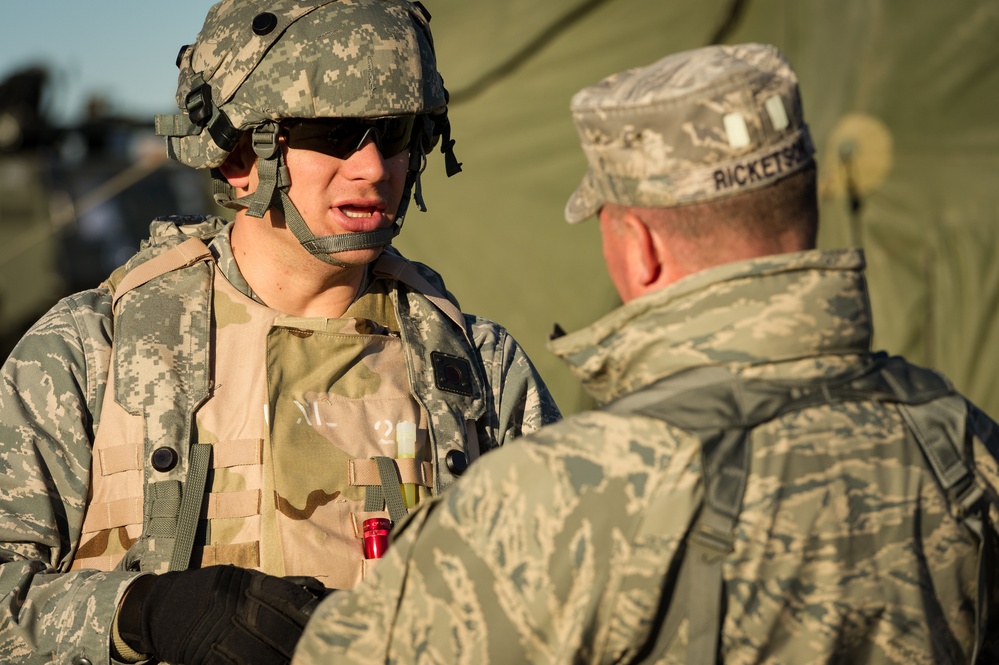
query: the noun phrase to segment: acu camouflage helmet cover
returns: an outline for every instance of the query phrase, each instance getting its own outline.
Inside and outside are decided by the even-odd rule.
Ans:
[[[413,114],[443,114],[448,99],[436,65],[428,15],[420,4],[402,0],[223,0],[211,8],[195,43],[182,48],[177,60],[180,69],[177,103],[183,114],[156,117],[157,133],[168,137],[168,156],[195,168],[214,168],[222,163],[244,131],[266,122],[289,118],[377,117]]]

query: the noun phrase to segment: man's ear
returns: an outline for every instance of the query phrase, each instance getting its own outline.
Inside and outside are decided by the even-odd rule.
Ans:
[[[250,176],[257,157],[252,151],[248,142],[244,140],[240,140],[235,148],[226,158],[224,162],[219,166],[219,171],[236,190],[244,190],[248,188],[250,183]]]
[[[633,281],[643,292],[649,290],[658,282],[663,270],[663,262],[658,237],[652,232],[641,218],[632,212],[628,212],[623,215],[622,221],[627,235],[629,273]]]

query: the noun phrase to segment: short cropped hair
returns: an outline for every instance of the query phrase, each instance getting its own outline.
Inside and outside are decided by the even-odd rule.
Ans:
[[[771,186],[730,197],[678,207],[650,209],[648,220],[660,227],[662,231],[691,239],[714,237],[721,233],[750,242],[763,243],[791,232],[798,233],[809,248],[815,245],[817,230],[817,201],[816,170],[814,166],[786,178]]]

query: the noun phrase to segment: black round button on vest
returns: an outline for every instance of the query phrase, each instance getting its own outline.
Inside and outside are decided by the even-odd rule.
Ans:
[[[254,17],[252,24],[252,29],[255,34],[259,36],[263,36],[269,34],[277,25],[277,18],[273,13],[265,12]]]
[[[168,447],[161,447],[152,452],[151,461],[153,467],[156,471],[163,472],[169,471],[177,465],[178,457],[176,451]]]
[[[456,450],[451,450],[446,455],[446,465],[453,475],[460,476],[468,469],[468,460],[466,456],[462,451]]]
[[[78,656],[72,661],[73,665],[92,665],[92,661],[88,658],[83,656]]]

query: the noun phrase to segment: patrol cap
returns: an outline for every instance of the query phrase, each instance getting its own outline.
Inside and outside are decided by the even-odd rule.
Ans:
[[[705,47],[670,55],[650,65],[617,73],[573,95],[571,112],[590,168],[566,205],[565,216],[570,223],[578,223],[596,214],[605,202],[644,207],[670,207],[713,200],[765,187],[812,164],[814,149],[803,118],[797,78],[791,66],[775,46],[751,43]]]

